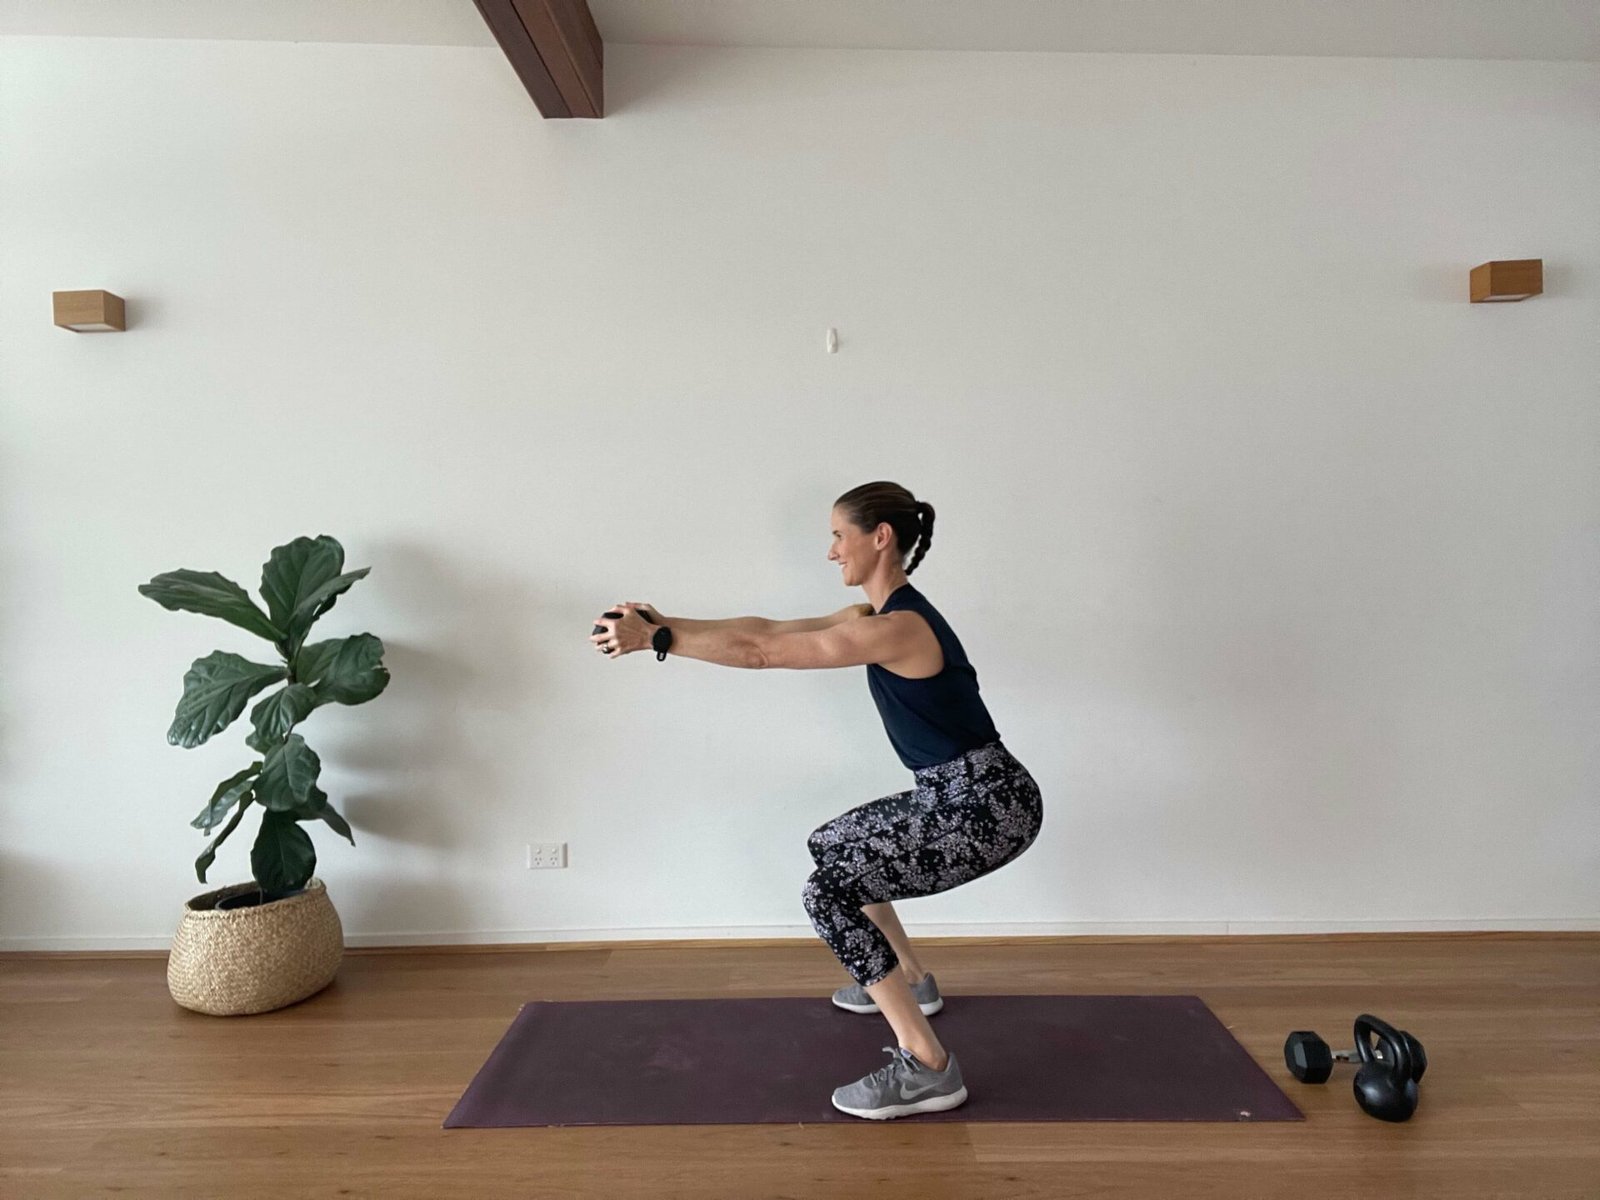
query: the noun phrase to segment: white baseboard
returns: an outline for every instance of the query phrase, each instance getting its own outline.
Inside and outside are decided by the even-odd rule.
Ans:
[[[1315,920],[1071,922],[1031,923],[905,923],[911,937],[1008,938],[1091,936],[1194,936],[1444,932],[1600,932],[1600,916],[1572,918],[1512,918],[1414,921],[1402,920]],[[817,940],[809,924],[762,926],[654,927],[537,930],[448,931],[345,933],[347,947],[530,944],[571,942],[776,939]],[[0,937],[0,952],[162,950],[170,948],[173,933],[141,936]]]

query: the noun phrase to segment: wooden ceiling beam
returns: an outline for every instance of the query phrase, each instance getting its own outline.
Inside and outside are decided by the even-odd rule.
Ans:
[[[603,117],[603,42],[585,0],[473,0],[540,112],[547,118]]]

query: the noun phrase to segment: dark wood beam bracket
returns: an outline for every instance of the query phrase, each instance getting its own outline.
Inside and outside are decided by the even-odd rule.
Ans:
[[[603,42],[585,0],[473,0],[540,112],[546,117],[603,117]]]

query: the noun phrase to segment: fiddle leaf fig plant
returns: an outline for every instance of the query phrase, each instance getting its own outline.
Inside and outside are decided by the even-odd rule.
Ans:
[[[362,704],[381,694],[389,680],[380,639],[369,633],[305,644],[312,626],[370,567],[344,573],[344,549],[337,540],[326,535],[301,538],[274,549],[263,568],[260,590],[268,605],[264,612],[242,587],[217,573],[183,569],[157,575],[137,590],[167,609],[191,611],[225,620],[272,643],[281,659],[277,664],[260,663],[221,650],[194,661],[184,677],[184,690],[166,738],[171,745],[196,748],[235,722],[253,696],[282,681],[287,685],[256,703],[250,713],[251,730],[244,743],[262,757],[221,783],[190,825],[206,833],[223,825],[194,864],[202,884],[220,846],[234,831],[252,803],[261,809],[261,823],[250,857],[253,876],[262,893],[288,894],[305,887],[317,863],[312,841],[299,822],[319,819],[354,844],[351,829],[317,784],[321,761],[295,728],[324,703]]]

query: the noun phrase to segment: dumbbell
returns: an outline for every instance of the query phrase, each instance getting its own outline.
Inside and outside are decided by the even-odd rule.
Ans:
[[[1360,1062],[1360,1055],[1356,1049],[1332,1052],[1327,1042],[1313,1031],[1296,1031],[1289,1035],[1284,1048],[1286,1065],[1293,1076],[1303,1082],[1318,1084],[1326,1082],[1331,1076],[1334,1062]],[[1411,1078],[1419,1083],[1428,1064],[1423,1044],[1407,1031],[1401,1030],[1398,1035],[1406,1042],[1411,1063]],[[1381,1043],[1373,1052],[1373,1057],[1380,1062],[1385,1059]]]
[[[603,614],[607,619],[620,619],[624,614],[620,611],[608,611]],[[639,616],[649,624],[655,624],[648,614],[641,610],[635,609]],[[594,624],[592,634],[599,634],[605,632],[605,627],[599,624]],[[601,647],[601,653],[608,655],[612,652],[610,647]]]

